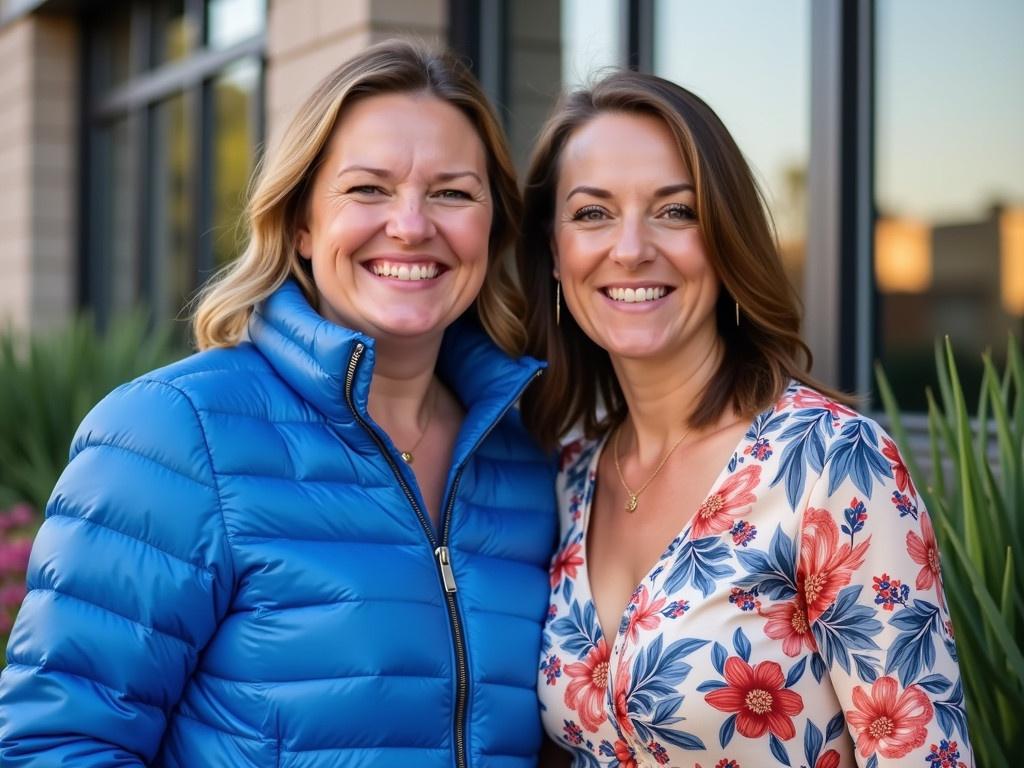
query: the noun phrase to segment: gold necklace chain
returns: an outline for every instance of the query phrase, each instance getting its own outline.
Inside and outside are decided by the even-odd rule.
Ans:
[[[663,468],[672,454],[690,433],[692,429],[687,429],[672,445],[665,454],[653,472],[647,479],[635,492],[631,490],[625,480],[621,469],[619,449],[619,439],[621,432],[621,426],[616,430],[613,442],[613,453],[615,468],[620,482],[629,497],[625,505],[626,511],[631,514],[637,511],[639,494],[643,493]]]
[[[400,451],[400,456],[405,463],[411,465],[414,461],[414,452],[418,447],[424,438],[429,428],[436,408],[437,394],[437,389],[435,385],[432,394],[430,408],[425,425],[419,437],[414,444],[407,450]]]

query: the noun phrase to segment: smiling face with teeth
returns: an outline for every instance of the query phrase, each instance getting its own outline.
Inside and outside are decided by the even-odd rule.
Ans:
[[[615,357],[674,359],[717,342],[715,311],[720,283],[708,259],[695,212],[697,208],[693,179],[669,127],[659,118],[635,113],[603,112],[584,124],[569,138],[562,153],[557,186],[553,246],[556,276],[561,282],[566,304],[581,329],[596,343]]]
[[[493,213],[484,144],[465,115],[445,101],[425,93],[396,93],[363,98],[347,108],[338,122],[310,191],[304,219],[295,233],[299,255],[310,260],[323,315],[329,320],[377,338],[400,338],[439,342],[445,328],[467,309],[478,295],[487,271],[489,238]]]

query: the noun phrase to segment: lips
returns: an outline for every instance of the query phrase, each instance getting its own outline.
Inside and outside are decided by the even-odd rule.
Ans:
[[[613,301],[625,303],[642,303],[655,301],[665,296],[672,289],[664,285],[625,287],[612,286],[603,289],[603,293]]]
[[[392,262],[381,260],[375,260],[364,265],[366,269],[377,277],[395,279],[401,281],[419,281],[435,279],[444,269],[439,263],[431,261],[417,262]]]

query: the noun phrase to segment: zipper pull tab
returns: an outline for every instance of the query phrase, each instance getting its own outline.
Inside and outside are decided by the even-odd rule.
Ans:
[[[446,592],[454,594],[457,590],[454,574],[451,566],[448,546],[439,546],[435,551],[435,555],[438,559],[440,565],[444,587]]]

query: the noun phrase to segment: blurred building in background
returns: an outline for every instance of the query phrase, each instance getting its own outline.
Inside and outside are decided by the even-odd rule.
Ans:
[[[238,220],[252,170],[317,81],[348,56],[373,42],[402,33],[447,43],[468,59],[500,110],[522,170],[539,126],[561,90],[578,85],[606,66],[629,66],[661,74],[698,92],[723,117],[756,171],[774,218],[788,275],[805,302],[805,331],[821,378],[865,395],[872,391],[872,361],[882,359],[905,406],[922,408],[935,338],[948,333],[968,364],[989,346],[999,362],[1010,330],[1024,338],[1024,31],[1024,4],[1014,0],[798,0],[703,2],[692,0],[0,0],[0,321],[33,331],[59,324],[80,308],[91,310],[101,324],[122,309],[145,303],[161,318],[183,318],[182,307],[206,277],[237,254],[246,235]]]

